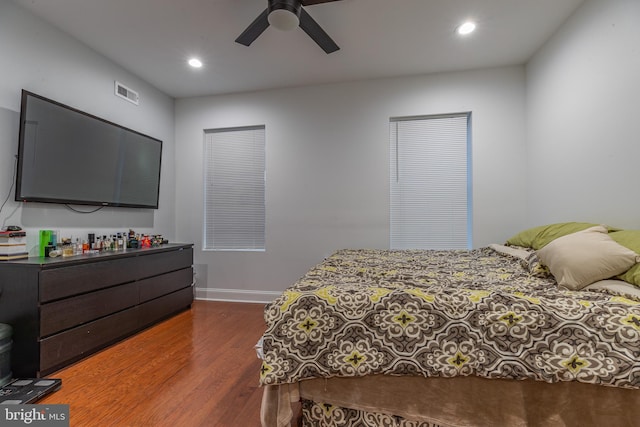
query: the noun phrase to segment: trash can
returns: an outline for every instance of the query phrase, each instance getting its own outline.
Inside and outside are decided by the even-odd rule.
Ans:
[[[0,323],[0,387],[10,382],[12,378],[11,363],[12,333],[12,329],[10,325]]]

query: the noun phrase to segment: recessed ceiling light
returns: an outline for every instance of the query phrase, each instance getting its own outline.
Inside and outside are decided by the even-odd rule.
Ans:
[[[457,33],[461,35],[467,35],[471,33],[476,29],[476,25],[475,23],[471,21],[467,21],[459,26],[457,29]]]
[[[204,65],[203,64],[200,59],[194,58],[192,58],[188,60],[188,63],[191,67],[196,68],[200,68]]]

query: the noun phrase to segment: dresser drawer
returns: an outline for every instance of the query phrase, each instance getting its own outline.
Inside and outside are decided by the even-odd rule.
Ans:
[[[139,266],[137,279],[140,279],[178,270],[193,266],[193,248],[177,250],[175,251],[151,254],[138,256],[139,258],[144,259],[144,262]]]
[[[188,287],[152,300],[138,306],[139,311],[139,321],[142,326],[147,326],[166,318],[190,306],[193,300],[193,289]]]
[[[193,281],[193,269],[190,267],[184,269],[146,279],[139,281],[139,302],[144,302],[186,287],[190,287]]]
[[[86,323],[133,306],[138,303],[138,287],[136,283],[129,283],[124,285],[118,286],[49,303],[41,305],[40,320],[41,336],[45,337],[57,332]]]
[[[132,308],[51,336],[40,341],[40,375],[45,376],[62,366],[66,365],[107,346],[140,329],[138,307]]]
[[[116,285],[134,281],[139,275],[138,270],[144,269],[144,262],[138,256],[129,258],[117,259],[107,261],[93,262],[59,268],[43,270],[40,274],[40,301],[45,302],[85,293]]]

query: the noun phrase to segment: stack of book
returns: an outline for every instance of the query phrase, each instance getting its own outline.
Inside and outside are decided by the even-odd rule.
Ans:
[[[29,256],[26,245],[26,232],[21,230],[19,231],[0,231],[0,261],[16,260],[26,258]]]

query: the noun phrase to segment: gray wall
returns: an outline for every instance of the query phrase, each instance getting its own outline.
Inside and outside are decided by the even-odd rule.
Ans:
[[[573,220],[601,223],[627,228],[640,228],[640,201],[636,174],[640,157],[640,121],[638,117],[640,94],[640,27],[637,22],[640,17],[640,0],[587,0],[533,58],[527,66],[528,183],[527,188],[529,217],[526,226]]]
[[[163,158],[159,210],[107,208],[90,215],[77,214],[60,205],[44,204],[22,204],[13,201],[13,189],[7,203],[0,213],[0,225],[19,225],[27,230],[29,246],[34,254],[38,230],[43,228],[59,230],[64,236],[83,237],[88,232],[107,234],[131,227],[141,232],[161,233],[173,240],[175,236],[174,124],[172,99],[122,68],[91,50],[79,42],[8,1],[0,1],[0,55],[2,62],[0,85],[0,153],[0,205],[9,193],[14,179],[13,170],[18,142],[20,95],[23,88],[163,140]],[[140,93],[140,105],[136,106],[114,95],[115,79]]]
[[[476,71],[297,88],[223,96],[182,99],[176,101],[176,140],[181,144],[176,159],[177,234],[180,240],[194,242],[198,293],[202,297],[248,300],[267,300],[300,277],[306,270],[339,248],[389,248],[389,117],[472,111],[473,115],[473,232],[474,247],[505,239],[519,228],[525,213],[525,174],[525,96],[524,66]],[[267,177],[266,253],[250,253],[202,251],[203,219],[203,129],[259,124],[266,125]]]

